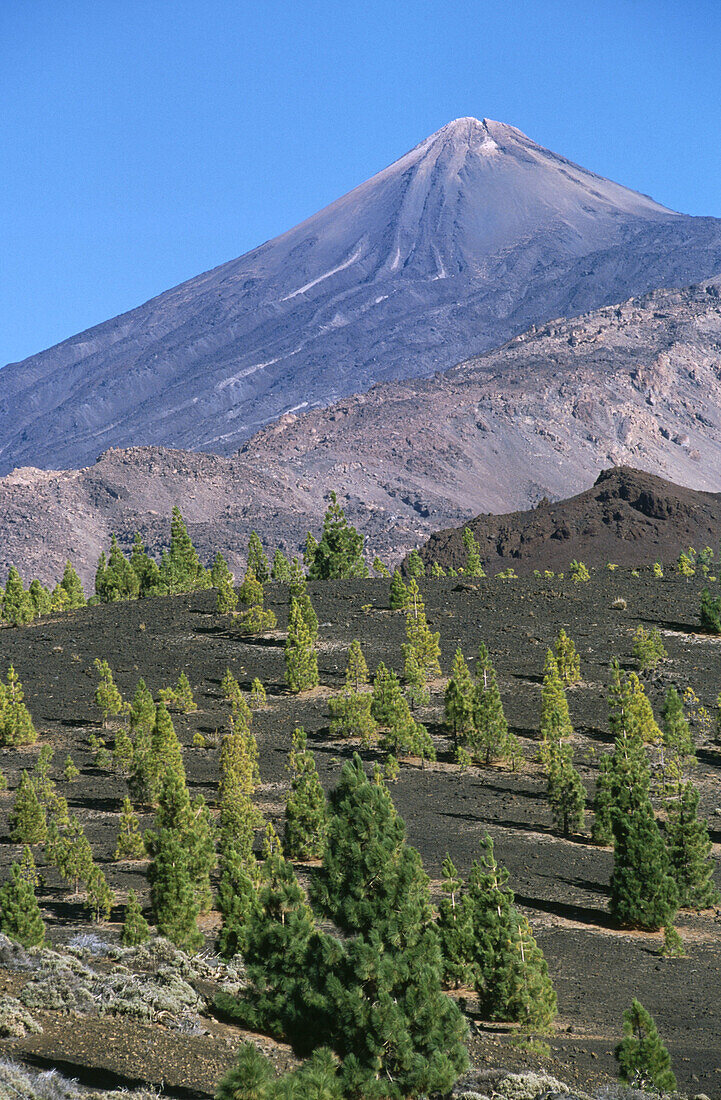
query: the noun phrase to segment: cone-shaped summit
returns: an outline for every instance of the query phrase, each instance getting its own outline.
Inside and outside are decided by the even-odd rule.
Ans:
[[[640,194],[602,178],[541,147],[511,125],[463,117],[447,124],[381,172],[287,233],[124,314],[3,371],[4,393],[0,409],[0,473],[18,465],[73,466],[87,463],[109,445],[159,444],[229,453],[256,429],[284,412],[326,404],[385,379],[428,375],[496,345],[533,324],[561,315],[571,315],[663,285],[684,285],[721,271],[721,221],[680,216]]]

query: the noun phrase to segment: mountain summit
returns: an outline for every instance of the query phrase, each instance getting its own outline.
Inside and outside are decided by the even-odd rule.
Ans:
[[[661,286],[682,286],[721,272],[721,220],[678,215],[642,195],[604,179],[539,146],[514,127],[489,120],[462,118],[449,123],[384,170],[285,234],[122,315],[3,370],[3,397],[0,403],[0,473],[19,465],[70,467],[85,464],[110,445],[160,444],[229,454],[261,426],[287,412],[327,405],[382,380],[426,376],[498,345],[533,324],[586,311]]]

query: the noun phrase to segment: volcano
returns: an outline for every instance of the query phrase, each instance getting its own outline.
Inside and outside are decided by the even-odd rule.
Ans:
[[[582,312],[663,286],[684,286],[721,272],[721,220],[678,215],[645,196],[604,179],[539,146],[515,128],[498,122],[464,117],[448,124],[384,170],[285,234],[130,311],[4,370],[0,409],[0,473],[21,465],[68,468],[87,464],[108,446],[161,445],[228,455],[259,428],[286,413],[326,406],[381,381],[425,377],[495,347],[534,324]]]

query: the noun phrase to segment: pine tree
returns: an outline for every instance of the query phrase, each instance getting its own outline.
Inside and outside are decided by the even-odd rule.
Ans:
[[[45,938],[45,927],[35,895],[34,886],[23,873],[20,865],[16,861],[11,867],[9,879],[0,887],[0,932],[26,948],[43,945]]]
[[[250,730],[242,721],[235,723],[231,722],[230,732],[222,739],[220,753],[219,820],[221,849],[229,846],[241,854],[246,863],[251,860],[255,830],[260,822],[260,817],[252,802],[252,795],[259,780],[257,761],[257,746]]]
[[[371,714],[375,722],[383,728],[389,728],[398,722],[399,715],[403,713],[403,696],[399,681],[395,672],[386,668],[385,664],[381,661],[378,665],[374,677],[371,701]]]
[[[270,571],[268,561],[257,533],[253,530],[250,534],[247,557],[247,565],[248,569],[252,570],[259,582],[263,584],[270,579]]]
[[[142,599],[148,598],[158,595],[167,594],[167,586],[161,582],[160,570],[156,561],[152,559],[147,552],[142,538],[139,532],[135,533],[129,564],[137,579],[138,585],[138,597]]]
[[[450,678],[445,693],[445,720],[450,729],[452,735],[454,746],[458,747],[459,742],[463,743],[473,728],[474,688],[472,676],[459,647],[455,654]]]
[[[317,660],[311,635],[302,614],[301,606],[295,598],[291,596],[287,638],[284,652],[286,671],[285,677],[289,690],[294,694],[309,690],[319,683]]]
[[[215,1095],[215,1100],[277,1100],[282,1100],[274,1088],[275,1079],[271,1062],[252,1041],[245,1041],[240,1045],[235,1063],[226,1073],[219,1083]],[[298,1096],[297,1092],[289,1092],[288,1100],[294,1095]]]
[[[618,737],[613,760],[611,786],[614,847],[614,863],[610,886],[611,890],[610,905],[612,915],[624,925],[655,930],[671,922],[677,909],[678,892],[670,871],[668,856],[650,802],[648,769],[640,740],[634,737]]]
[[[443,984],[457,987],[473,984],[475,974],[474,939],[469,899],[463,888],[463,882],[448,853],[442,865],[443,879],[441,887],[444,895],[440,902],[437,924],[443,963]]]
[[[34,786],[27,772],[23,770],[9,820],[10,838],[14,843],[33,844],[41,843],[46,839],[47,831],[46,812],[39,800]]]
[[[468,882],[468,893],[475,948],[475,979],[481,1013],[484,1019],[520,1022],[530,1027],[545,1027],[551,1024],[556,1014],[556,999],[543,956],[534,941],[527,923],[517,912],[513,892],[507,885],[509,873],[496,862],[491,839],[487,836],[482,840],[480,860],[474,862]]]
[[[309,530],[306,536],[303,552],[303,563],[307,571],[309,571],[315,560],[318,544],[317,540]]]
[[[191,687],[186,674],[183,670],[179,676],[177,683],[174,690],[174,705],[179,712],[186,714],[198,709],[194,700]]]
[[[272,565],[271,574],[271,579],[276,582],[286,584],[290,583],[291,573],[290,563],[279,548],[275,552]]]
[[[216,612],[221,615],[233,615],[236,611],[238,603],[238,596],[231,580],[222,578],[216,586],[218,589],[216,600]]]
[[[28,593],[33,609],[33,618],[50,613],[54,609],[53,604],[53,599],[48,589],[35,578],[29,586]],[[65,589],[61,589],[62,593],[67,596]]]
[[[398,569],[395,569],[390,584],[390,594],[389,598],[391,610],[402,610],[406,608],[407,604],[407,588]]]
[[[12,625],[19,626],[31,622],[34,617],[34,610],[32,600],[26,591],[19,573],[15,567],[11,566],[8,573],[3,601],[3,618]]]
[[[137,735],[141,729],[150,734],[155,724],[156,716],[156,709],[152,695],[146,686],[145,681],[141,678],[138,682],[129,712],[129,725],[131,733]]]
[[[199,589],[210,587],[212,583],[209,575],[202,565],[188,532],[180,510],[176,507],[172,508],[170,548],[167,554],[163,558],[160,569],[160,579],[170,594],[193,591]]]
[[[266,706],[267,702],[267,695],[264,686],[258,677],[253,679],[249,695],[249,704],[251,708],[260,709]]]
[[[300,608],[300,612],[313,642],[318,638],[318,619],[310,599],[307,589],[307,583],[298,559],[294,558],[291,564],[291,576],[289,592],[289,596],[296,600]]]
[[[51,800],[55,791],[55,785],[50,776],[50,772],[54,755],[53,749],[48,745],[43,745],[36,760],[31,778],[37,794],[39,802],[46,808]]]
[[[649,632],[640,624],[634,635],[632,651],[640,672],[650,671],[656,668],[661,660],[668,656],[667,652],[663,643],[658,629],[653,628]]]
[[[428,626],[423,602],[418,591],[417,583],[413,577],[407,588],[409,599],[406,615],[406,633],[407,643],[415,650],[418,663],[428,675],[435,676],[441,676],[441,670],[439,661],[440,653],[440,632],[433,633]]]
[[[390,571],[377,554],[372,563],[372,567],[377,576],[390,579],[391,575]]]
[[[77,896],[81,882],[88,882],[92,874],[94,864],[91,846],[78,819],[74,815],[61,823],[51,822],[44,854],[47,862],[57,867],[62,877],[73,885],[73,894]]]
[[[377,725],[371,713],[372,695],[366,692],[355,692],[346,687],[340,694],[329,699],[330,723],[329,731],[331,737],[348,738],[359,738],[363,747],[370,747],[377,730]]]
[[[470,576],[478,578],[482,578],[486,576],[482,563],[479,550],[478,545],[471,529],[467,527],[463,529],[462,537],[467,556],[465,569],[465,573]]]
[[[549,648],[546,658],[542,690],[540,728],[542,744],[541,759],[547,763],[548,751],[552,745],[560,745],[563,740],[571,736],[573,732],[568,705],[556,658]]]
[[[109,718],[117,715],[121,712],[123,704],[122,697],[115,684],[112,672],[106,659],[95,658],[94,666],[99,675],[100,681],[96,690],[95,698],[96,704],[101,711],[103,728],[107,727]]]
[[[408,555],[406,561],[406,568],[409,576],[415,579],[425,576],[426,572],[425,564],[417,549],[413,549]]]
[[[132,774],[134,763],[134,750],[133,743],[124,727],[120,727],[116,732],[113,745],[113,758],[116,765],[124,775],[128,775]],[[125,703],[123,709],[126,714],[129,710],[129,704]]]
[[[92,864],[85,882],[86,890],[86,899],[85,906],[92,913],[94,921],[98,923],[101,919],[109,920],[115,898],[114,894],[110,888],[104,874],[96,865]]]
[[[245,951],[246,937],[250,920],[258,907],[258,868],[254,856],[245,849],[241,850],[229,841],[221,840],[220,853],[220,876],[217,903],[222,919],[222,926],[218,942],[219,952],[226,958]]]
[[[565,630],[561,629],[555,642],[555,655],[559,673],[563,682],[568,685],[580,682],[580,659],[573,641],[567,634]]]
[[[249,566],[238,594],[240,601],[247,605],[247,609],[241,613],[238,623],[241,634],[248,634],[261,633],[275,628],[277,622],[275,614],[270,610],[264,609],[264,593],[262,584],[257,578],[253,569]]]
[[[135,891],[130,889],[125,909],[125,917],[121,934],[121,942],[124,947],[135,947],[145,942],[150,936],[150,928],[144,917]]]
[[[106,565],[104,555],[101,555],[96,574],[95,585],[96,593],[101,602],[115,602],[123,600],[137,599],[140,591],[140,582],[130,563],[123,553],[117,541],[116,536],[112,535],[110,552]]]
[[[202,944],[202,936],[196,926],[200,908],[191,874],[191,859],[182,834],[176,830],[167,828],[159,831],[154,846],[154,857],[149,869],[148,875],[151,886],[151,900],[159,934],[169,939],[177,946],[188,951],[196,951]]]
[[[610,753],[604,753],[600,759],[593,806],[594,818],[591,837],[593,843],[603,847],[613,844],[612,817],[612,796],[611,757]]]
[[[702,909],[717,905],[720,899],[719,893],[711,879],[715,867],[710,853],[712,848],[707,823],[698,818],[699,791],[689,782],[680,788],[678,800],[669,803],[666,836],[671,871],[678,889],[680,907]]]
[[[37,739],[37,733],[30,714],[24,702],[24,694],[22,685],[12,664],[7,672],[7,685],[0,684],[0,746],[5,746],[35,743]]]
[[[619,1074],[622,1080],[637,1088],[643,1089],[649,1087],[667,1092],[674,1092],[677,1087],[676,1079],[671,1069],[670,1055],[661,1040],[652,1017],[638,1000],[634,998],[630,1009],[623,1011],[623,1038],[615,1049],[615,1055],[619,1064]]]
[[[63,589],[67,592],[69,600],[69,607],[71,610],[86,606],[86,600],[82,584],[79,577],[70,561],[66,561],[62,579],[60,583]]]
[[[230,584],[231,588],[234,584],[234,578],[226,560],[220,552],[217,552],[211,570],[211,581],[213,587],[218,588],[224,583]]]
[[[405,695],[412,709],[429,706],[430,701],[430,693],[427,686],[426,672],[419,661],[417,651],[411,645],[405,644],[402,647],[404,658],[404,670],[403,674],[405,686]]]
[[[118,839],[114,855],[115,860],[136,860],[145,859],[146,851],[137,816],[134,811],[130,799],[126,796],[123,801],[121,813]]]
[[[346,671],[346,685],[354,691],[358,692],[360,687],[368,683],[368,667],[363,654],[360,641],[356,638],[349,647],[348,656],[348,661]]]
[[[683,703],[679,694],[675,687],[671,685],[666,692],[662,714],[663,722],[664,780],[669,772],[672,779],[680,782],[688,765],[696,762],[694,739],[684,712]]]
[[[313,755],[307,748],[307,737],[303,728],[296,728],[293,734],[293,744],[289,757],[288,770],[291,775],[291,785],[285,807],[285,839],[284,846],[286,857],[293,860],[319,859],[323,852],[327,822],[326,800],[317,772]]]
[[[489,668],[484,671],[483,679],[476,685],[473,700],[473,726],[466,738],[466,745],[475,756],[484,757],[487,765],[494,759],[506,760],[512,757],[517,750],[516,740],[509,732],[494,668]]]
[[[554,823],[567,837],[572,832],[578,832],[583,828],[585,813],[585,791],[579,774],[573,765],[571,747],[567,745],[552,745],[549,750],[549,758],[547,790]]]
[[[315,579],[325,579],[364,578],[368,577],[368,569],[363,557],[364,538],[354,527],[348,524],[344,511],[338,503],[336,493],[331,490],[330,503],[324,517],[322,537],[316,548],[308,570],[309,577]]]
[[[456,1005],[441,992],[442,965],[438,939],[431,912],[428,885],[418,853],[405,842],[403,821],[396,815],[386,788],[366,778],[358,755],[343,767],[338,788],[330,795],[331,813],[323,868],[311,892],[316,903],[351,939],[344,944],[345,966],[341,960],[342,985],[333,1006],[334,1046],[339,1054],[372,1080],[391,1078],[396,1082],[399,1095],[419,1095],[447,1091],[465,1064],[464,1021]],[[368,1087],[360,1095],[374,1095]],[[329,982],[331,997],[337,987]]]

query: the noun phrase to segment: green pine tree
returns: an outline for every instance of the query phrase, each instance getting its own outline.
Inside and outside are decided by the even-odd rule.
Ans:
[[[37,733],[29,711],[24,701],[24,693],[22,685],[12,664],[7,672],[7,685],[0,684],[0,746],[14,746],[33,743],[37,740]]]
[[[694,739],[684,712],[682,699],[675,687],[671,685],[666,692],[662,714],[663,722],[663,745],[664,783],[667,776],[678,782],[682,780],[687,767],[696,761]]]
[[[407,588],[398,569],[395,569],[391,579],[389,600],[391,610],[402,610],[406,608],[407,604]]]
[[[370,747],[377,731],[377,725],[371,712],[373,698],[371,694],[366,692],[355,692],[347,686],[340,694],[329,699],[330,723],[329,731],[331,737],[347,738],[359,738],[363,747]]]
[[[10,816],[9,827],[11,840],[16,843],[21,843],[30,845],[44,842],[47,835],[46,811],[38,798],[35,787],[27,772],[23,770]]]
[[[53,609],[53,599],[48,589],[38,580],[34,579],[29,586],[28,593],[33,609],[33,618],[50,613]],[[62,592],[67,595],[64,588]]]
[[[121,944],[126,947],[135,947],[145,942],[150,936],[150,928],[144,917],[135,891],[130,889],[125,909],[125,917],[121,934]]]
[[[457,987],[472,985],[475,977],[475,958],[472,916],[468,897],[457,869],[447,853],[442,866],[443,878],[441,886],[444,895],[439,904],[437,924],[443,963],[443,979],[445,985]]]
[[[288,560],[279,548],[275,552],[272,565],[271,574],[271,579],[276,582],[286,584],[290,583],[291,575],[291,568]]]
[[[698,817],[699,792],[692,783],[688,782],[679,789],[678,799],[669,803],[666,836],[671,871],[678,889],[680,907],[702,909],[717,905],[721,897],[712,880],[714,865],[711,855],[712,848],[707,823]]]
[[[71,562],[66,560],[63,576],[60,585],[67,592],[69,603],[69,607],[71,610],[86,606],[86,601],[85,594],[83,588],[82,583]]]
[[[274,1087],[276,1082],[272,1064],[252,1041],[244,1041],[238,1051],[235,1064],[225,1073],[216,1090],[215,1100],[277,1100],[281,1099]],[[298,1096],[297,1091],[290,1091],[286,1100],[291,1100],[292,1096]],[[314,1094],[306,1093],[309,1097]]]
[[[567,745],[551,745],[549,751],[547,790],[554,823],[562,831],[564,836],[569,836],[571,832],[577,833],[583,828],[585,813],[585,791],[579,774],[573,764],[571,747]]]
[[[183,834],[173,829],[159,830],[154,847],[154,856],[148,875],[151,887],[151,900],[158,932],[186,951],[196,951],[202,944],[202,936],[197,927],[197,920],[200,908],[191,874],[191,861]]]
[[[567,634],[565,630],[561,629],[557,637],[555,645],[555,655],[559,673],[563,682],[567,685],[571,685],[580,681],[580,659],[573,641]]]
[[[346,671],[346,685],[354,691],[358,692],[360,687],[368,683],[368,667],[363,654],[360,641],[356,638],[349,647],[348,656],[348,661]]]
[[[319,683],[317,659],[311,634],[303,617],[301,606],[295,597],[291,597],[287,638],[284,652],[286,672],[285,677],[288,688],[294,695],[309,690]]]
[[[476,757],[483,757],[487,766],[493,760],[507,760],[512,758],[518,750],[516,740],[509,731],[496,678],[495,670],[490,667],[485,670],[475,689],[473,700],[473,726],[465,741],[467,746]]]
[[[289,757],[288,770],[291,776],[291,784],[285,807],[285,831],[284,846],[286,857],[293,860],[319,859],[323,852],[327,822],[326,800],[317,772],[313,755],[307,748],[307,736],[303,728],[296,728],[293,734],[293,743]]]
[[[137,579],[138,585],[138,597],[142,599],[149,598],[167,593],[168,589],[161,581],[160,570],[156,561],[152,559],[147,552],[142,538],[139,532],[135,533],[129,564]]]
[[[96,658],[93,664],[99,675],[99,682],[95,695],[96,704],[101,711],[103,728],[107,727],[109,718],[116,716],[121,712],[123,705],[122,697],[114,681],[113,675],[107,660]]]
[[[542,690],[540,727],[541,741],[541,759],[547,767],[548,751],[552,745],[560,745],[563,740],[569,738],[573,732],[568,705],[562,679],[559,672],[558,664],[552,650],[548,649],[546,658]]]
[[[69,783],[73,782],[79,777],[80,773],[71,756],[68,754],[65,761],[62,773],[64,780]]]
[[[348,523],[344,511],[338,503],[336,493],[331,490],[330,503],[324,517],[322,537],[313,554],[313,559],[308,568],[308,576],[313,579],[367,578],[369,574],[363,555],[364,538],[355,528]]]
[[[3,601],[2,615],[6,622],[16,626],[24,625],[32,621],[35,616],[35,611],[31,597],[25,590],[22,579],[15,566],[11,566],[8,573]]]
[[[110,552],[106,563],[103,554],[98,564],[95,582],[96,593],[101,602],[115,602],[123,600],[137,599],[140,592],[140,582],[130,563],[123,553],[117,541],[116,536],[112,534]]]
[[[130,799],[126,796],[123,801],[121,812],[118,840],[114,854],[114,860],[140,860],[145,858],[146,851],[137,816],[134,811]]]
[[[473,728],[474,686],[470,671],[459,647],[455,654],[450,678],[445,693],[445,721],[450,730],[455,748],[460,743],[464,743]]]
[[[259,537],[255,531],[251,531],[249,542],[247,557],[247,565],[248,569],[252,570],[257,579],[261,584],[265,584],[270,578],[270,570],[267,558],[264,551]]]
[[[45,927],[35,895],[34,886],[23,873],[21,865],[15,861],[11,867],[9,879],[0,887],[0,932],[24,947],[42,946],[45,939]]]
[[[430,701],[430,693],[428,689],[426,671],[418,659],[418,654],[415,648],[405,643],[402,647],[404,658],[404,666],[403,677],[405,685],[405,695],[412,709],[429,706]]]
[[[483,567],[479,549],[475,538],[470,528],[467,527],[463,529],[462,537],[467,556],[466,560],[465,573],[470,576],[483,579],[486,575]]]
[[[218,588],[225,583],[229,584],[232,588],[234,584],[234,578],[226,560],[220,552],[217,552],[211,570],[211,581],[213,587]]]
[[[630,1009],[623,1011],[623,1038],[615,1049],[621,1079],[636,1088],[645,1089],[650,1087],[665,1092],[675,1092],[677,1087],[676,1078],[672,1071],[670,1057],[658,1034],[653,1018],[639,1001],[634,998]]]
[[[267,695],[264,687],[260,679],[256,677],[253,679],[249,695],[249,702],[250,708],[257,709],[261,709],[267,705]]]
[[[238,603],[238,596],[233,585],[232,581],[222,577],[216,586],[218,589],[216,600],[216,612],[221,615],[233,615],[236,611]]]

